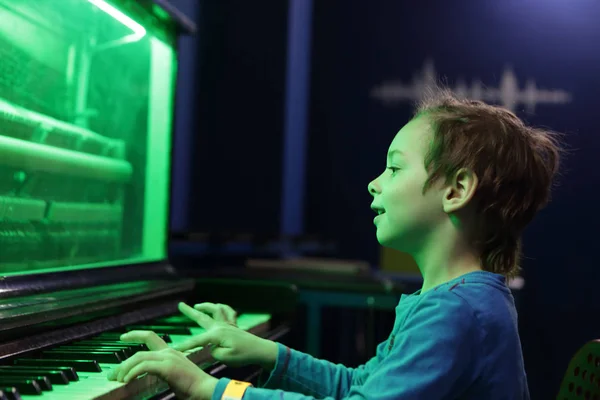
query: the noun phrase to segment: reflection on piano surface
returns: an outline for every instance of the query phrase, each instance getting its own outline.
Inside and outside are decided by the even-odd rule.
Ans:
[[[127,384],[107,381],[107,374],[121,362],[145,347],[120,342],[120,333],[139,328],[156,332],[172,346],[203,330],[177,313],[178,302],[212,301],[193,292],[195,281],[179,278],[167,260],[170,155],[178,34],[195,28],[164,0],[157,3],[128,0],[0,0],[0,275],[0,400],[35,399],[166,399],[175,397],[165,384],[153,376],[144,376]],[[274,327],[269,314],[240,314],[239,327],[274,340],[286,332],[285,325]],[[214,362],[206,350],[199,348],[186,353],[190,360],[214,374],[253,374],[257,371],[231,371]]]

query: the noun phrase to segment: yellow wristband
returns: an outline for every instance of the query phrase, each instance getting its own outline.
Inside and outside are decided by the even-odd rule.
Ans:
[[[248,382],[237,381],[235,380],[231,380],[226,387],[221,400],[241,400],[245,392],[248,387],[252,387],[252,384]]]

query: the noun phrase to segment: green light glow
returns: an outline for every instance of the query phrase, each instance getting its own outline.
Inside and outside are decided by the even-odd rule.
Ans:
[[[92,4],[113,18],[132,30],[133,34],[132,41],[138,40],[144,37],[146,33],[145,28],[126,15],[103,0],[87,0]]]
[[[107,267],[129,264],[161,261],[167,257],[168,217],[173,105],[177,66],[175,31],[171,24],[154,20],[145,26],[146,16],[154,15],[143,7],[130,6],[132,0],[0,0],[0,276]]]

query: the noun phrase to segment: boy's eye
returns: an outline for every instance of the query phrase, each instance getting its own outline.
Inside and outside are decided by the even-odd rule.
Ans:
[[[400,168],[394,167],[387,167],[387,169],[391,171],[392,175],[394,175],[399,169]]]

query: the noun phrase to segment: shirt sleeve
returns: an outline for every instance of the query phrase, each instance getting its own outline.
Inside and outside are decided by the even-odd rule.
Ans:
[[[289,348],[278,342],[278,355],[274,369],[269,373],[266,382],[258,386],[267,389],[280,389],[284,391],[294,392],[319,398],[326,398],[343,399],[348,393],[351,386],[362,384],[382,357],[383,349],[387,344],[387,340],[378,346],[377,355],[365,364],[355,368],[350,368],[315,358],[309,355]],[[229,380],[224,378],[219,383],[212,398],[214,400],[220,400],[223,392]]]
[[[282,400],[343,399],[356,400],[363,399],[374,400],[425,399],[429,400],[459,398],[471,384],[473,377],[478,375],[479,363],[479,352],[476,344],[479,340],[479,329],[472,309],[464,300],[452,291],[443,290],[424,293],[418,304],[400,325],[400,332],[396,333],[393,346],[373,371],[369,371],[368,379],[353,385],[349,369],[339,366],[331,366],[320,360],[308,361],[306,375],[315,374],[311,380],[321,382],[313,387],[297,377],[304,377],[304,374],[291,374],[289,379],[291,383],[306,387],[304,393],[262,388],[248,388],[242,400]],[[288,361],[288,372],[293,360],[299,362],[294,368],[302,369],[300,363],[310,358],[295,357],[290,349],[289,358],[282,358]],[[215,392],[212,400],[219,400],[228,381],[221,380]],[[319,375],[319,365],[323,365],[324,375]],[[287,374],[282,365],[281,376]]]

